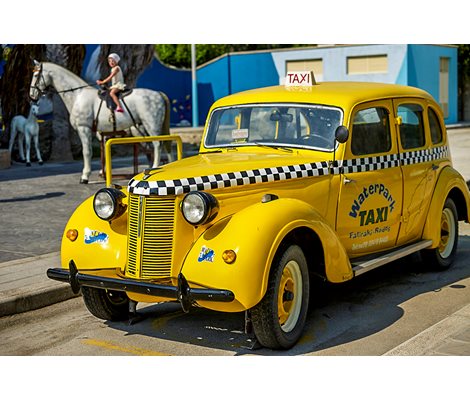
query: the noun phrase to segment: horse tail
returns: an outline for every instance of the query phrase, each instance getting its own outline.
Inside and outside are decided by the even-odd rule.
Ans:
[[[159,92],[164,100],[165,102],[165,117],[162,126],[162,134],[170,134],[170,113],[171,109],[170,102],[168,97],[165,93],[161,92]]]

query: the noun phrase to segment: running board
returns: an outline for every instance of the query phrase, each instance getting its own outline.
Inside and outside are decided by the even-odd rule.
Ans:
[[[377,258],[360,263],[352,263],[352,267],[354,274],[354,276],[358,276],[364,273],[386,264],[411,254],[428,247],[432,244],[432,240],[423,240],[423,241],[392,251]]]

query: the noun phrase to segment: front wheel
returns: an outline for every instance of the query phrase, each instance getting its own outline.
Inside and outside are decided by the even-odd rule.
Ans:
[[[100,289],[89,287],[82,287],[81,289],[85,305],[90,312],[96,317],[104,320],[115,321],[122,321],[129,318],[129,299],[125,292]]]
[[[445,270],[449,268],[454,261],[458,242],[458,216],[456,207],[452,199],[447,198],[442,211],[440,223],[440,241],[438,247],[434,249],[423,250],[421,254],[424,262],[430,268],[434,270]]]
[[[270,349],[289,349],[297,342],[301,335],[305,324],[309,299],[309,277],[307,263],[301,248],[295,245],[290,245],[281,256],[275,258],[270,273],[267,291],[263,299],[251,311],[254,332],[260,344]]]

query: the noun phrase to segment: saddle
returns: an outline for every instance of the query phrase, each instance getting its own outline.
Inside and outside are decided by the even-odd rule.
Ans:
[[[116,107],[116,105],[112,99],[110,95],[110,93],[108,89],[102,87],[102,88],[98,90],[98,95],[100,99],[106,103],[107,108],[111,110],[111,111],[115,111]],[[126,89],[118,92],[118,98],[121,99],[131,94],[133,90],[134,89]]]
[[[116,132],[116,117],[115,115],[116,105],[112,99],[109,91],[107,87],[102,86],[98,91],[98,96],[101,101],[99,105],[98,111],[93,121],[92,130],[97,133],[98,129],[98,119],[101,109],[103,101],[106,103],[107,107],[110,111],[109,117],[109,121],[113,126],[113,131],[111,132]],[[123,99],[132,93],[134,89],[126,89],[118,92],[118,97],[122,102],[130,117],[133,123],[133,125],[142,136],[145,136],[145,133],[139,129],[139,124],[137,124],[135,119],[130,110],[127,106]]]

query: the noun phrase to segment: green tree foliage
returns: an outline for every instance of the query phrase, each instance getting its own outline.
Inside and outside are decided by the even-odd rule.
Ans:
[[[458,47],[458,66],[459,84],[463,84],[467,83],[470,79],[470,44],[459,44]]]
[[[5,60],[3,61],[7,61],[10,53],[11,51],[11,47],[9,47],[6,45],[2,45],[0,51],[0,61]]]
[[[196,46],[196,61],[199,66],[215,58],[227,53],[232,52],[250,51],[259,50],[285,48],[304,46],[312,46],[314,45],[274,44],[200,44]],[[191,68],[191,46],[188,44],[157,44],[155,46],[158,57],[165,64],[181,68]]]
[[[470,87],[470,44],[459,44],[458,47],[458,96],[459,120],[466,121],[464,120],[469,120],[468,108],[469,109],[468,105],[470,101],[470,95],[469,91]]]

